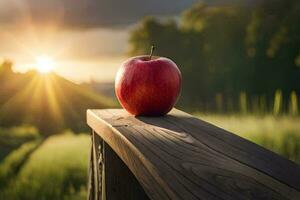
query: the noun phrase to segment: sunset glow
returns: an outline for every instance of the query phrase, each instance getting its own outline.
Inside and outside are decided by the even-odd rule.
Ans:
[[[46,55],[44,55],[36,57],[36,68],[40,73],[45,74],[51,72],[54,68],[54,64],[55,64],[53,59]]]

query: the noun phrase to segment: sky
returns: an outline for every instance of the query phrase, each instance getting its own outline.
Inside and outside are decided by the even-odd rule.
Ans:
[[[52,60],[51,64],[54,66],[54,71],[68,79],[78,82],[86,82],[91,80],[109,82],[114,80],[115,73],[122,62],[128,57],[126,53],[129,49],[128,40],[130,32],[141,18],[148,15],[159,17],[176,16],[180,14],[182,10],[191,6],[197,0],[85,0],[0,0],[0,59],[11,59],[14,63],[14,70],[20,72],[24,72],[36,66],[36,60],[41,57],[46,56]]]

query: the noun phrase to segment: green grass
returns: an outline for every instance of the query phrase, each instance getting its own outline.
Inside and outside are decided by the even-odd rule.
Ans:
[[[12,151],[0,164],[0,189],[6,186],[9,181],[14,178],[15,178],[15,174],[17,174],[30,155],[38,146],[41,142],[41,140],[37,140],[29,142],[28,142],[24,144],[19,148],[15,150]]]
[[[0,128],[0,161],[7,156],[10,152],[19,147],[23,144],[30,141],[34,141],[40,139],[40,135],[38,131],[35,127],[27,125],[26,125],[21,126],[8,128]]]
[[[281,116],[275,117],[271,115],[262,116],[252,115],[219,115],[207,114],[195,113],[198,117],[215,125],[238,135],[260,145],[285,157],[300,164],[300,117],[285,116]]]
[[[55,200],[64,199],[86,199],[87,166],[88,162],[88,155],[90,148],[90,141],[89,136],[84,134],[76,135],[69,133],[53,136],[49,138],[36,150],[31,154],[18,173],[0,193],[0,199],[8,199],[12,200],[27,199],[39,199],[48,200],[57,199]]]

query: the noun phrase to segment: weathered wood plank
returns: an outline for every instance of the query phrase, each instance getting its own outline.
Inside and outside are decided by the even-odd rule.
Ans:
[[[104,171],[105,177],[105,191],[106,195],[106,199],[111,200],[147,200],[149,199],[145,192],[132,173],[124,163],[118,156],[111,148],[111,147],[104,142],[104,153],[105,173]]]
[[[90,157],[88,173],[88,178],[87,193],[88,191],[87,198],[89,200],[93,200],[94,196],[95,196],[94,185],[94,171],[93,167],[94,165],[93,150],[94,152],[93,143],[93,134],[92,132],[91,139],[91,146]]]
[[[92,154],[93,170],[92,176],[93,174],[93,187],[94,185],[93,194],[94,200],[99,200],[104,199],[101,197],[102,193],[102,163],[98,161],[102,161],[99,159],[102,154],[101,150],[101,146],[103,142],[101,138],[96,136],[95,132],[93,130],[92,137],[92,150],[93,156]]]
[[[111,147],[124,162],[137,178],[151,199],[279,199],[300,199],[300,166],[281,157],[257,145],[237,136],[203,121],[197,119],[190,115],[175,109],[169,115],[162,117],[134,117],[119,109],[112,109],[108,110],[89,110],[87,116],[88,125],[97,132]]]

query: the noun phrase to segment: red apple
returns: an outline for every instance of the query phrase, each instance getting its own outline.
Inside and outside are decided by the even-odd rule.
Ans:
[[[152,52],[151,55],[139,56],[131,58],[123,63],[117,73],[115,81],[115,89],[116,95],[121,105],[130,113],[134,115],[153,116],[159,116],[164,115],[172,109],[177,100],[181,89],[181,74],[176,64],[170,59],[162,57],[152,57]]]

